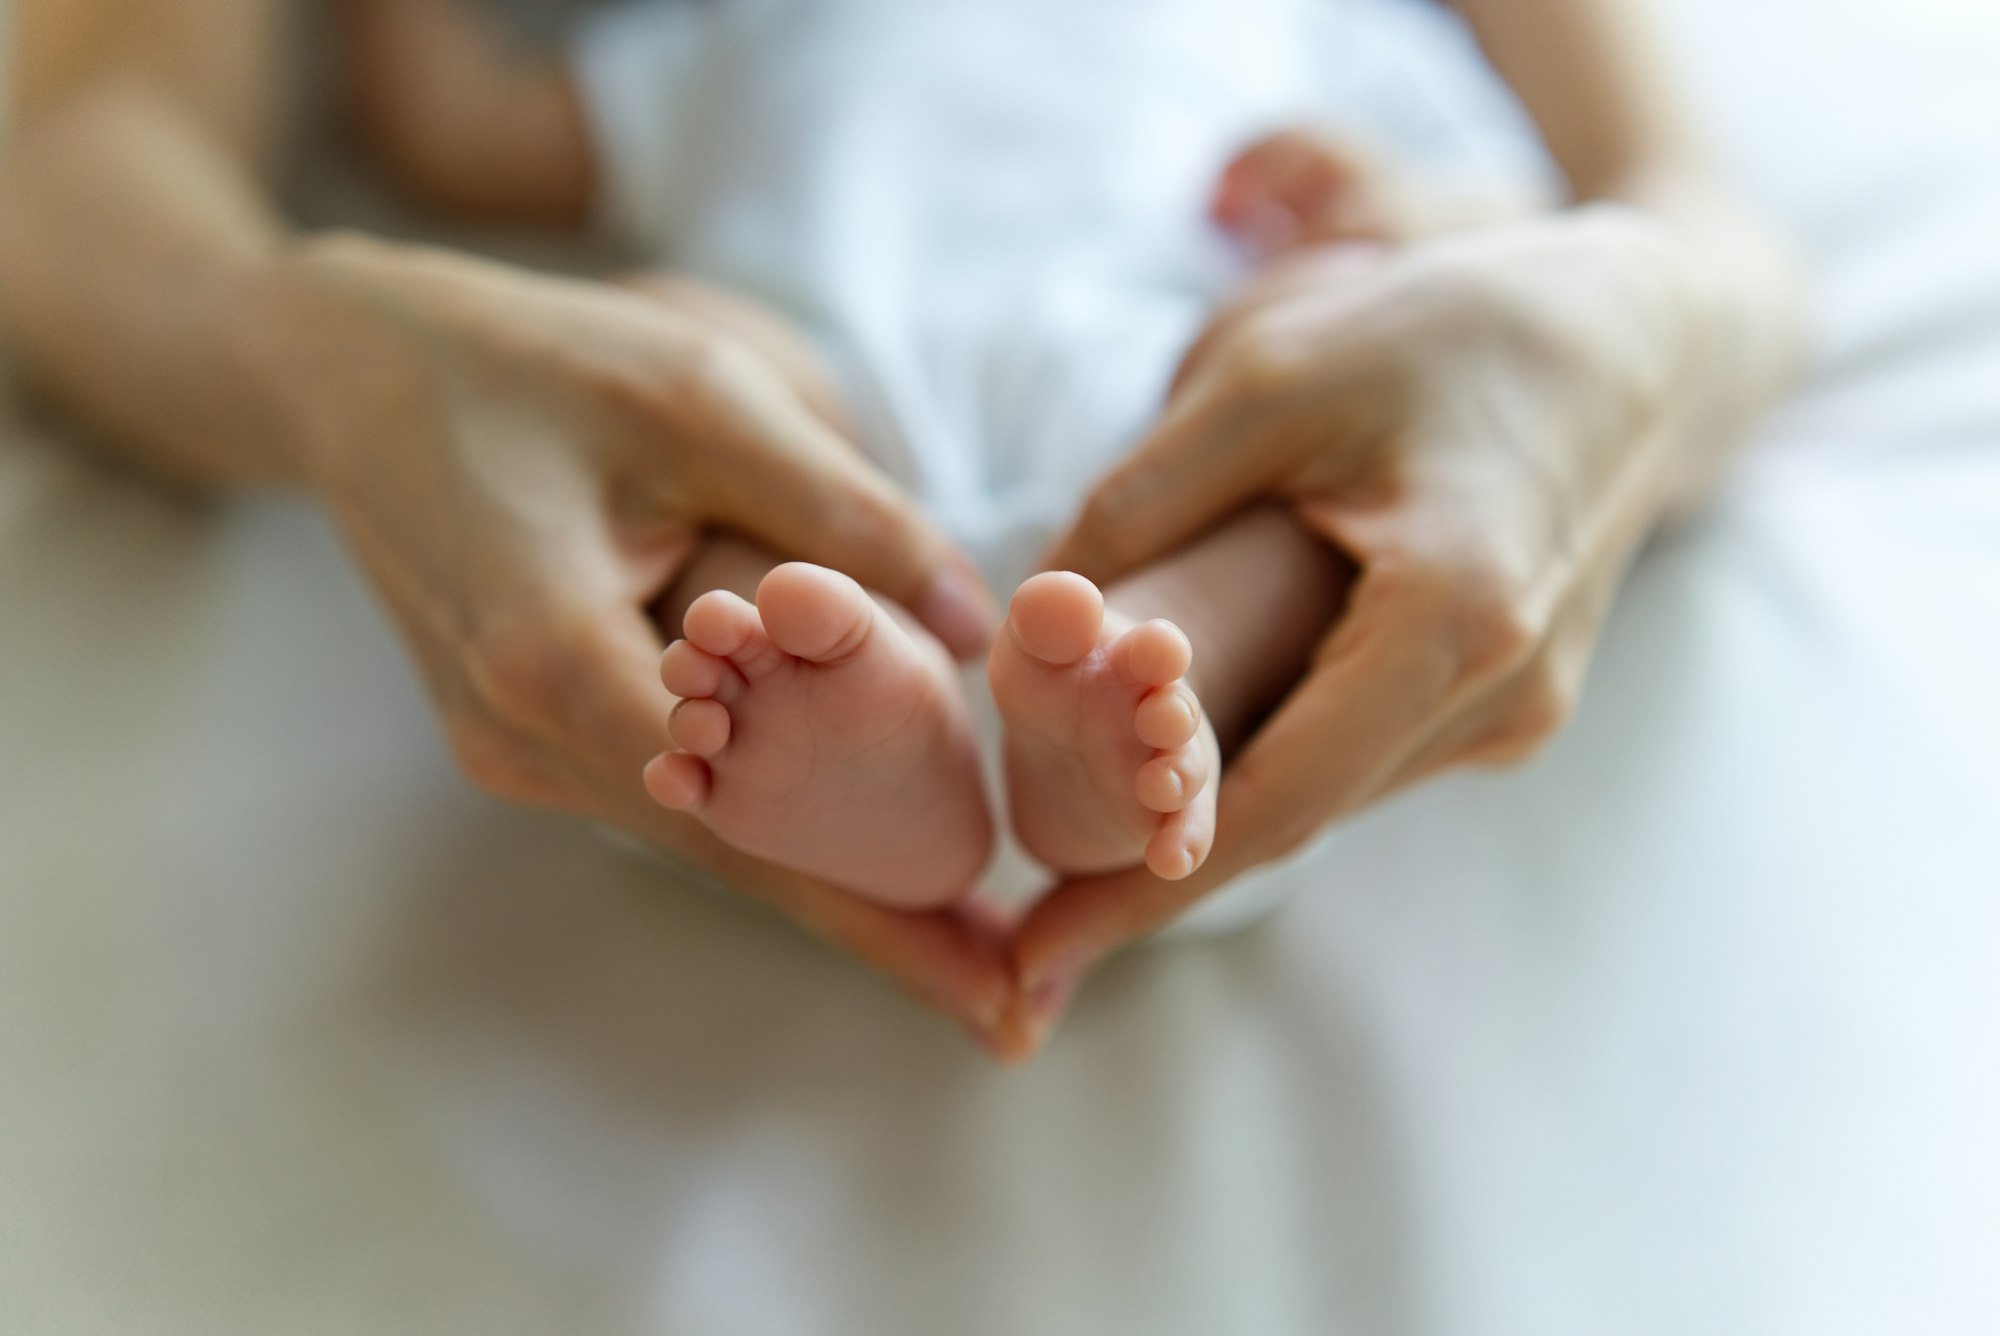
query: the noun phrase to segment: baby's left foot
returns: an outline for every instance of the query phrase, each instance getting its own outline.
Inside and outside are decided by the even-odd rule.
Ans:
[[[1212,845],[1219,755],[1215,738],[1185,677],[1193,657],[1186,637],[1168,621],[1137,623],[1107,608],[1098,589],[1078,574],[1040,574],[1021,585],[989,658],[989,677],[1006,730],[1006,760],[1011,809],[1016,831],[1029,853],[1061,873],[1109,871],[1143,862],[1156,874],[1171,879],[1185,877],[1204,861]]]
[[[685,637],[662,656],[662,683],[681,700],[669,722],[678,750],[655,758],[644,773],[648,792],[664,806],[693,814],[732,846],[776,864],[809,873],[900,909],[933,909],[969,894],[991,847],[991,825],[972,726],[948,654],[913,623],[905,626],[843,574],[795,561],[765,575],[754,606],[730,592],[713,591],[695,600],[684,617]]]

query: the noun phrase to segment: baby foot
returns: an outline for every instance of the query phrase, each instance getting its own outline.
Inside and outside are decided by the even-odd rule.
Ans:
[[[1170,621],[1138,623],[1105,608],[1100,590],[1078,574],[1058,572],[1035,576],[1019,587],[989,660],[989,678],[1005,724],[1008,785],[1015,829],[1029,853],[1059,872],[1084,873],[1127,867],[1142,861],[1161,878],[1183,878],[1204,862],[1213,839],[1215,800],[1210,778],[1220,768],[1216,739],[1184,677],[1192,661],[1188,640]]]
[[[648,790],[663,806],[693,813],[720,837],[746,852],[901,908],[934,908],[969,893],[990,852],[992,831],[972,726],[947,653],[914,626],[906,629],[846,575],[801,562],[772,569],[757,589],[755,606],[728,591],[705,593],[689,607],[683,623],[686,639],[672,643],[661,660],[662,683],[681,700],[669,722],[678,751],[655,758],[644,774]]]

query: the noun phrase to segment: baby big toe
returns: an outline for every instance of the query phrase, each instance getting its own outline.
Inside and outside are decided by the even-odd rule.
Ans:
[[[778,566],[766,575],[757,590],[757,606],[765,631],[779,649],[798,658],[823,663],[843,658],[860,649],[874,627],[877,610],[872,600],[857,582],[839,571],[795,561]]]
[[[1031,657],[1044,663],[1059,666],[1078,662],[1095,647],[1102,632],[1104,608],[1102,593],[1090,581],[1072,572],[1044,572],[1022,583],[1010,603],[1007,627],[1016,644]]]
[[[1182,811],[1201,793],[1208,780],[1208,765],[1205,751],[1193,742],[1180,748],[1153,758],[1142,765],[1135,775],[1134,794],[1141,805],[1155,812],[1170,813]]]
[[[711,776],[708,766],[699,758],[683,753],[666,753],[655,757],[646,767],[643,778],[647,793],[664,808],[680,811],[693,811],[701,806],[709,791]]]
[[[732,723],[728,709],[717,700],[705,698],[682,699],[669,716],[669,731],[675,743],[686,751],[700,757],[713,757],[724,749],[731,735]]]

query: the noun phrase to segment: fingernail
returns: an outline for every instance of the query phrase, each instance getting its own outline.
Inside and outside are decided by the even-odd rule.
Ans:
[[[1029,990],[1023,1000],[1023,1026],[1031,1052],[1042,1047],[1076,991],[1082,976],[1080,972],[1047,978]]]
[[[1038,1040],[1048,1021],[1065,1006],[1092,962],[1090,956],[1082,950],[1074,950],[1054,958],[1023,981],[1022,1010],[1029,1022],[1037,1026],[1036,1032]]]
[[[970,571],[954,565],[940,568],[910,611],[959,658],[970,658],[984,651],[989,643],[997,622],[996,610],[982,583]]]

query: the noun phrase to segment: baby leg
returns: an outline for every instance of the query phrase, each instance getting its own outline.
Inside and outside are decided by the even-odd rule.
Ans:
[[[989,660],[989,677],[1005,724],[1008,786],[1014,827],[1029,852],[1059,872],[1085,874],[1144,863],[1162,877],[1186,876],[1206,858],[1214,832],[1215,779],[1221,764],[1304,671],[1313,648],[1342,608],[1353,567],[1278,506],[1254,509],[1189,547],[1101,592],[1080,576],[1059,572],[1036,576],[1020,588]]]

